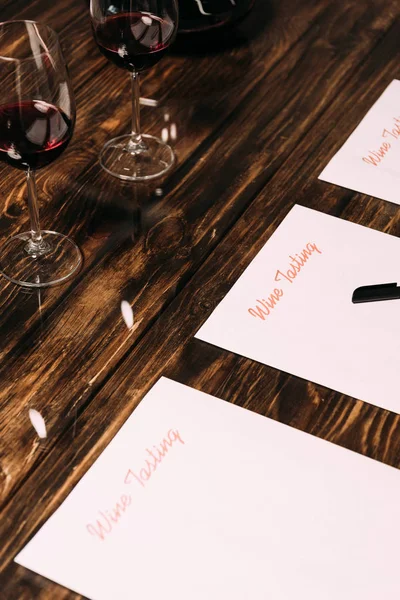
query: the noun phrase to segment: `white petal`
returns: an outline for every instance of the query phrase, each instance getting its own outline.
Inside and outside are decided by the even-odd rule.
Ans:
[[[169,133],[167,128],[163,128],[161,133],[161,137],[163,142],[168,142],[169,137]]]
[[[39,437],[43,439],[47,437],[47,432],[45,422],[42,416],[37,410],[33,409],[29,409],[29,417],[31,422]]]
[[[130,304],[125,300],[124,299],[121,303],[121,310],[122,316],[129,330],[133,327],[134,321],[134,316],[132,308]]]
[[[154,99],[140,97],[140,104],[145,106],[156,107],[159,105],[158,101]]]
[[[177,138],[177,127],[175,123],[172,123],[170,129],[170,131],[171,139],[175,141]]]

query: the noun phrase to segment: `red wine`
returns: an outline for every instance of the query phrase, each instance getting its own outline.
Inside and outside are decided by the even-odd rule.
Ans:
[[[29,168],[35,170],[43,167],[54,161],[66,148],[72,136],[73,122],[57,107],[39,100],[34,100],[0,106],[0,159],[14,167],[25,170]]]
[[[108,17],[94,27],[94,35],[100,50],[106,58],[121,68],[139,72],[154,65],[162,58],[172,39],[175,31],[175,24],[170,20],[165,20],[148,13],[133,12],[131,13],[122,13]]]

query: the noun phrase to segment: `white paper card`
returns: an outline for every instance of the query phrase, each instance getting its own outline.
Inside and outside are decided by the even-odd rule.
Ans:
[[[399,204],[400,198],[400,81],[394,79],[345,143],[329,163],[320,175],[319,179],[347,188]]]
[[[163,378],[155,385],[96,462],[60,507],[15,560],[21,564],[94,600],[245,600],[378,600],[399,600],[400,580],[398,576],[398,542],[400,538],[400,473],[392,468],[198,391]]]
[[[200,339],[255,360],[389,410],[400,412],[400,300],[362,304],[352,304],[352,293],[359,286],[394,282],[400,279],[400,242],[398,238],[296,205],[196,335]]]

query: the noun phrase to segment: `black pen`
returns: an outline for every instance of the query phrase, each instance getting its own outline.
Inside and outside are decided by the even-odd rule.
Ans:
[[[389,283],[385,284],[381,284],[365,286],[360,287],[354,290],[352,297],[352,303],[360,303],[380,301],[400,299],[400,287],[398,287],[397,283]]]

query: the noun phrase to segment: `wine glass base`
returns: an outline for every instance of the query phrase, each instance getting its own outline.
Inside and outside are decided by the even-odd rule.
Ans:
[[[103,169],[109,174],[117,178],[128,181],[140,182],[147,181],[161,177],[169,171],[175,163],[175,155],[171,147],[164,143],[156,137],[145,134],[142,135],[143,145],[139,146],[135,144],[131,135],[126,135],[120,136],[111,140],[105,144],[100,155],[100,163]]]
[[[82,255],[77,245],[69,238],[59,233],[46,230],[42,231],[44,253],[40,255],[35,254],[30,246],[31,233],[21,233],[8,239],[0,249],[0,273],[8,280],[18,285],[31,288],[37,288],[48,287],[63,283],[77,273],[82,264]]]

